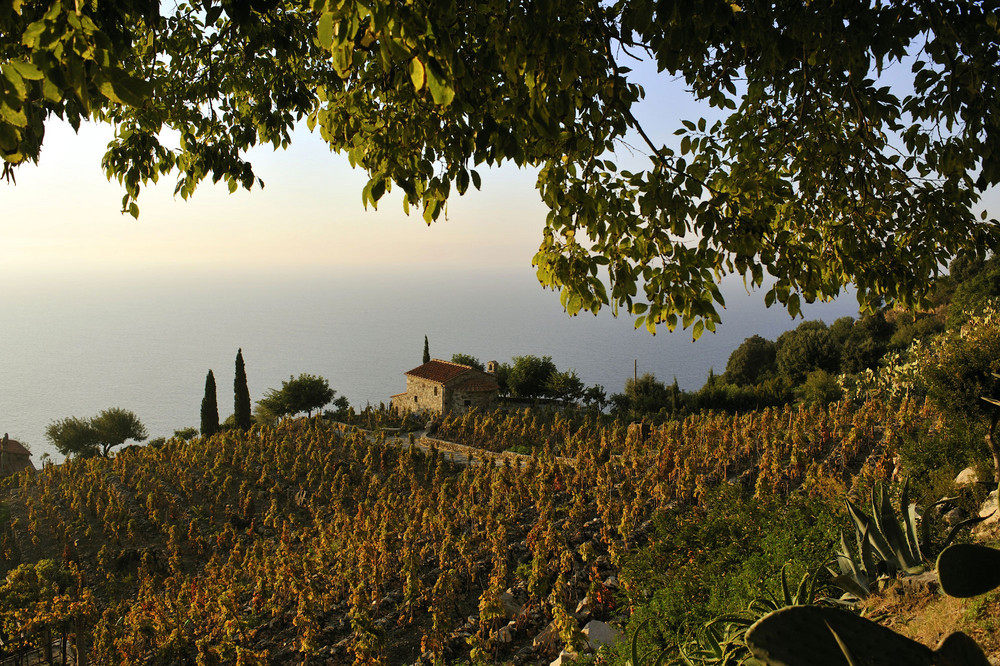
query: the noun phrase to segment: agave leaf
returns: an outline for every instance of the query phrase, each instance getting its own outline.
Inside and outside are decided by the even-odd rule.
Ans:
[[[905,517],[907,542],[908,542],[910,552],[915,560],[915,564],[922,563],[924,559],[920,543],[918,529],[917,525],[918,519],[917,507],[916,503],[910,503],[907,507]]]
[[[644,621],[638,626],[633,634],[631,642],[631,661],[630,659],[631,666],[641,666],[638,653],[638,643],[639,635],[643,627],[648,624],[648,620]]]
[[[876,574],[875,565],[872,555],[873,544],[868,534],[867,526],[861,536],[860,553],[862,566],[870,584]]]
[[[841,575],[833,578],[831,582],[835,586],[851,594],[859,599],[865,599],[871,594],[866,586],[862,586],[856,579],[846,575]]]
[[[716,633],[717,629],[714,625],[708,625],[703,633],[704,639],[708,644],[708,652],[717,657],[721,656],[723,651],[720,642],[719,638]]]
[[[784,605],[787,606],[793,605],[787,579],[787,562],[782,566],[781,573],[781,584],[782,596],[784,601]]]
[[[921,518],[921,547],[925,550],[930,550],[931,545],[930,540],[930,534],[932,510],[937,507],[957,500],[958,496],[953,497],[946,497],[942,498],[925,508]]]
[[[749,627],[755,620],[740,615],[732,614],[726,614],[718,617],[711,621],[711,624],[729,625],[739,627]]]
[[[819,580],[821,571],[826,570],[826,562],[816,567],[812,572],[812,580],[808,591],[808,595],[804,601],[804,603],[812,603],[812,600],[815,598],[816,590]]]
[[[970,527],[982,522],[991,517],[996,512],[994,511],[987,515],[970,518],[960,522],[951,529],[942,548],[942,550],[947,548],[957,536],[959,531],[965,527]]]
[[[836,555],[837,562],[842,574],[846,575],[851,574],[857,575],[857,569],[856,564],[858,560],[857,552],[847,539],[843,531],[841,531],[841,552]]]
[[[923,561],[917,528],[917,517],[916,504],[909,502],[909,479],[907,479],[903,486],[900,506],[903,513],[904,526],[907,545],[907,550],[911,559],[910,567],[920,565]]]
[[[873,519],[868,517],[864,512],[849,500],[847,500],[849,512],[854,520],[857,527],[857,531],[863,534],[863,539],[871,542],[872,546],[876,549],[881,557],[885,560],[889,560],[893,559],[893,552],[889,545],[875,523]]]
[[[893,564],[900,569],[906,569],[914,565],[909,562],[906,539],[897,518],[888,493],[884,485],[878,484],[878,509],[875,513],[877,525],[891,551],[887,554],[882,552],[883,559]],[[873,507],[874,509],[875,498],[873,492]]]
[[[802,605],[810,603],[811,598],[805,598],[809,584],[810,573],[808,570],[803,576],[796,591],[795,596],[793,599],[793,605]]]

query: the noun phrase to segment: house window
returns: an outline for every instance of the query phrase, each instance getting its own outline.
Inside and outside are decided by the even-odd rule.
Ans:
[[[417,403],[418,401],[418,396],[414,395],[413,399],[414,403]]]
[[[433,390],[434,396],[437,396],[438,394],[438,387],[435,386]]]
[[[464,405],[465,407],[469,407],[471,404],[471,400],[467,399],[465,400],[464,401]]]

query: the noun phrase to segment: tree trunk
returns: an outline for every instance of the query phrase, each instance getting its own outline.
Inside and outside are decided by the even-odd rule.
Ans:
[[[992,455],[994,464],[994,480],[1000,488],[1000,448],[994,438],[992,428],[991,431],[986,434],[985,439],[988,447]]]
[[[77,620],[74,627],[75,631],[74,636],[75,662],[76,666],[87,666],[87,661],[89,649],[87,642],[87,637],[84,629],[82,620]]]
[[[53,664],[52,641],[51,627],[45,627],[43,630],[43,653],[45,662],[51,666]]]

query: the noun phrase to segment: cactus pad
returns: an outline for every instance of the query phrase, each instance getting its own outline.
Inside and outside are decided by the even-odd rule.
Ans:
[[[937,570],[942,590],[950,596],[961,598],[968,598],[989,592],[1000,585],[1000,550],[976,544],[955,544],[945,549],[940,555],[937,562]]]
[[[849,662],[837,640],[837,636],[845,644],[856,666],[933,666],[936,654],[929,648],[870,621],[846,611],[830,607],[808,606],[792,606],[774,612],[760,619],[747,632],[746,643],[755,658],[770,666],[848,666]]]
[[[990,663],[981,649],[972,638],[961,632],[954,632],[942,640],[935,652],[935,666],[990,666]]]

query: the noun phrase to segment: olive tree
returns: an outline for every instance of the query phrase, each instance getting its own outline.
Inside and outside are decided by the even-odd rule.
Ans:
[[[321,409],[333,400],[336,391],[330,388],[327,380],[319,376],[304,373],[282,382],[281,389],[269,389],[255,407],[257,422],[270,423],[283,417],[305,412],[311,417],[313,411]]]
[[[112,448],[119,446],[130,440],[141,442],[148,437],[147,429],[133,412],[117,407],[102,410],[96,417],[88,419],[69,417],[51,423],[46,429],[46,436],[61,453],[67,456],[88,457],[99,455],[108,457]]]

